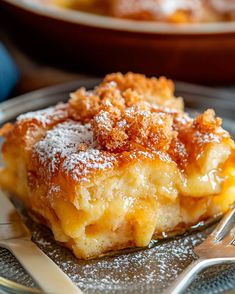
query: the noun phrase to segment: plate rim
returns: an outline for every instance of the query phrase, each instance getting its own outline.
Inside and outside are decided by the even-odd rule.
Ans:
[[[51,5],[45,6],[39,3],[32,3],[28,0],[2,0],[2,1],[29,12],[39,15],[64,21],[81,25],[103,29],[127,32],[151,34],[180,35],[184,35],[188,34],[197,35],[213,34],[211,35],[222,34],[235,33],[235,21],[194,24],[184,24],[176,25],[178,24],[157,23],[153,21],[143,21],[127,20],[106,16],[102,16],[80,11],[75,11],[68,9],[59,8]]]

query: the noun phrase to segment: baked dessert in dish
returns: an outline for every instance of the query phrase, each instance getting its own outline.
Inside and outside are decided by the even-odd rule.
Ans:
[[[128,73],[124,75],[117,73],[106,76],[102,83],[92,90],[80,89],[72,93],[69,101],[43,110],[27,113],[19,116],[14,124],[5,124],[0,131],[4,139],[2,153],[5,165],[0,172],[0,185],[16,194],[37,217],[52,230],[56,240],[71,249],[78,258],[84,259],[98,257],[107,252],[123,248],[147,246],[153,237],[168,234],[191,226],[225,212],[235,202],[235,158],[234,143],[229,134],[221,126],[221,119],[216,117],[213,110],[208,110],[194,119],[184,112],[183,100],[174,96],[174,84],[165,78],[147,78],[143,75]]]
[[[60,6],[68,8],[92,12],[94,13],[108,15],[120,18],[125,18],[139,20],[147,20],[179,23],[225,21],[234,20],[235,12],[235,0],[127,0],[129,1],[123,0],[45,0]]]

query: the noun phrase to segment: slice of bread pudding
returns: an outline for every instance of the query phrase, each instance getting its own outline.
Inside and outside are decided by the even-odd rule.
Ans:
[[[230,136],[221,126],[221,119],[215,117],[213,110],[209,110],[193,119],[184,111],[182,99],[174,97],[174,86],[172,82],[163,78],[158,79],[130,73],[123,75],[119,73],[106,76],[103,82],[93,90],[89,91],[82,88],[73,93],[68,103],[29,113],[19,116],[15,124],[7,124],[0,130],[5,139],[2,150],[5,165],[0,172],[0,185],[19,196],[27,207],[38,216],[41,221],[51,228],[56,239],[71,249],[77,257],[85,259],[99,256],[109,251],[128,247],[148,245],[153,236],[173,232],[181,228],[186,228],[226,211],[235,200],[235,160],[234,143]]]

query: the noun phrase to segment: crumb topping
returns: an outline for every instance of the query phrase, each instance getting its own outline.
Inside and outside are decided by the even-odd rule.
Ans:
[[[109,151],[124,151],[136,149],[151,148],[156,148],[164,151],[169,148],[170,142],[175,135],[173,128],[173,119],[172,112],[182,112],[183,106],[181,98],[175,98],[173,94],[174,86],[172,82],[163,78],[158,79],[154,78],[147,78],[142,75],[128,73],[125,75],[118,73],[108,75],[101,84],[92,91],[87,91],[83,88],[72,94],[69,103],[70,107],[69,114],[74,119],[84,122],[90,121],[92,125],[96,138],[101,147]]]
[[[118,73],[116,74],[111,74],[106,76],[103,82],[92,91],[87,91],[83,88],[79,89],[75,92],[71,94],[71,98],[69,102],[70,108],[70,115],[77,120],[86,121],[90,120],[103,109],[108,109],[117,112],[123,111],[128,107],[138,104],[146,105],[148,103],[157,108],[162,107],[172,110],[183,111],[183,99],[174,97],[174,85],[172,81],[162,77],[158,79],[154,78],[147,78],[143,75],[130,73],[124,74]]]
[[[137,105],[127,108],[119,115],[113,112],[101,110],[99,114],[94,117],[93,123],[94,132],[100,145],[105,148],[111,151],[121,151],[146,148],[155,149],[164,151],[168,149],[171,140],[174,135],[172,126],[173,122],[171,115],[167,113],[159,112],[153,112],[150,105],[145,105],[137,104]]]
[[[67,104],[61,104],[45,110],[28,113],[19,117],[17,124],[37,122],[44,130],[34,145],[32,143],[32,156],[33,160],[39,161],[39,166],[47,167],[45,177],[49,174],[54,174],[61,170],[72,177],[75,181],[85,180],[91,171],[100,171],[111,168],[125,161],[146,157],[152,159],[157,156],[167,160],[174,161],[182,171],[197,158],[206,146],[212,143],[224,143],[234,146],[229,134],[221,126],[221,118],[216,118],[213,110],[208,110],[195,118],[191,118],[183,109],[182,100],[173,95],[174,84],[164,78],[156,79],[130,73],[123,75],[119,73],[106,76],[103,82],[93,90],[88,91],[82,88],[71,94],[71,98]]]
[[[101,148],[110,152],[120,152],[138,150],[156,150],[170,153],[172,158],[182,165],[190,158],[194,158],[193,153],[196,149],[191,146],[193,142],[198,148],[198,145],[221,140],[221,129],[224,137],[230,137],[221,127],[221,119],[217,118],[212,110],[209,110],[195,119],[190,118],[187,114],[183,112],[183,105],[181,99],[173,96],[174,86],[172,82],[164,78],[147,78],[143,75],[128,73],[125,75],[119,73],[107,75],[102,83],[92,91],[88,91],[81,89],[72,94],[69,103],[70,107],[70,115],[75,119],[82,122],[91,122],[95,137]]]

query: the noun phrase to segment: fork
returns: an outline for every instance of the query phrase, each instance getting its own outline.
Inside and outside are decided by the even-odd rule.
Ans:
[[[232,244],[235,239],[235,207],[229,210],[222,219],[218,226],[216,228],[208,237],[205,241],[198,246],[194,248],[194,252],[199,258],[188,266],[165,292],[165,294],[178,294],[183,293],[193,280],[196,275],[203,270],[208,267],[214,265],[227,263],[231,263],[235,262],[235,246]]]
[[[0,246],[5,248],[12,252],[26,270],[34,279],[42,290],[46,293],[55,294],[62,294],[66,293],[73,294],[80,294],[83,292],[78,288],[77,288],[65,273],[46,255],[31,241],[31,233],[22,221],[15,208],[6,195],[0,190]]]

